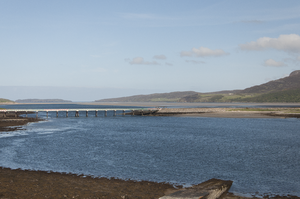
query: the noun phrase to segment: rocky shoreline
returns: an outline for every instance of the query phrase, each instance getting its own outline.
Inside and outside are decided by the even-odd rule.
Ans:
[[[16,116],[15,113],[7,113],[5,116],[3,112],[0,112],[0,132],[7,131],[11,131],[20,130],[24,128],[22,126],[27,124],[31,122],[36,122],[44,120],[40,118],[33,118],[21,117],[20,115],[24,113],[18,113]]]
[[[11,131],[20,130],[24,128],[22,126],[27,124],[31,122],[35,122],[42,121],[42,119],[38,118],[28,118],[19,117],[15,118],[0,118],[0,132],[7,131]]]
[[[193,189],[198,187],[210,181],[216,181],[213,179],[199,184],[189,188],[184,188],[167,183],[163,183],[147,181],[124,180],[112,178],[96,177],[80,175],[68,173],[61,173],[49,171],[36,171],[6,168],[0,167],[0,198],[20,198],[25,199],[30,198],[34,199],[45,198],[82,198],[125,199],[156,199],[164,196],[173,195],[177,192]],[[253,196],[252,198],[288,199],[300,199],[300,197],[288,195],[287,196],[269,195],[265,194],[258,197]],[[218,198],[223,199],[250,199],[251,198],[241,196],[229,192],[225,192]],[[194,197],[186,197],[186,199],[192,198]]]

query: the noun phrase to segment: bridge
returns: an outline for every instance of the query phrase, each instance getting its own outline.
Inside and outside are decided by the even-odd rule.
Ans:
[[[104,112],[104,116],[108,116],[107,115],[108,110],[113,112],[113,116],[116,116],[117,112],[117,111],[122,112],[122,115],[124,115],[129,111],[128,115],[139,115],[143,116],[144,114],[148,115],[156,112],[162,108],[140,108],[136,109],[124,108],[109,108],[107,109],[0,109],[0,113],[2,112],[3,117],[7,117],[8,114],[14,114],[15,118],[16,116],[25,114],[27,118],[28,114],[33,114],[35,113],[37,118],[39,112],[46,112],[47,118],[49,112],[56,112],[56,117],[58,117],[60,111],[61,112],[65,112],[67,117],[69,116],[69,112],[74,112],[75,116],[75,117],[79,117],[79,113],[84,111],[87,118],[90,111],[95,113],[95,117],[98,117],[98,113],[99,111],[103,111]]]

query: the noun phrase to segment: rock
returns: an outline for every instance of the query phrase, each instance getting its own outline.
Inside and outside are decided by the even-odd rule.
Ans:
[[[181,189],[173,193],[164,196],[159,199],[216,199],[220,197],[221,195],[229,190],[232,184],[232,181],[226,181],[218,179],[211,179],[209,180],[204,182],[200,184],[193,186],[189,188]]]
[[[291,72],[289,76],[295,76],[300,74],[300,70],[295,70],[297,71],[293,71],[292,74]]]

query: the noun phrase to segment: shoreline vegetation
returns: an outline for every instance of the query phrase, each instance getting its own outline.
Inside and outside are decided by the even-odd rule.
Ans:
[[[126,180],[111,178],[95,178],[91,176],[87,176],[67,173],[61,173],[49,171],[36,171],[6,168],[0,167],[0,198],[77,198],[104,198],[111,199],[115,198],[122,199],[139,199],[137,198],[147,199],[158,198],[176,191],[183,187],[174,185],[167,183],[163,183],[144,181]],[[292,108],[288,107],[278,108],[246,108],[240,107],[238,108],[163,108],[151,116],[208,117],[243,118],[268,118],[281,117],[279,118],[293,117],[300,118],[300,108]],[[0,131],[13,131],[22,129],[21,125],[25,125],[30,122],[37,122],[43,120],[39,118],[26,118],[12,114],[4,118],[0,112]],[[254,195],[250,198],[256,198],[293,199],[300,199],[300,197],[291,195],[283,196],[268,194]],[[249,198],[228,192],[219,197],[225,199],[232,199]],[[144,111],[143,115],[148,115]]]

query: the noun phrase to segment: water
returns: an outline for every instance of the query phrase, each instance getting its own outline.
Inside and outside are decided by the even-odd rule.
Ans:
[[[300,195],[300,171],[299,167],[300,159],[300,120],[295,118],[283,119],[210,118],[190,117],[165,117],[113,116],[110,112],[106,118],[101,112],[97,118],[91,113],[87,119],[83,113],[78,119],[69,113],[69,117],[65,119],[65,113],[61,112],[59,118],[54,112],[49,114],[48,121],[28,124],[25,130],[0,133],[0,166],[4,167],[65,172],[96,176],[113,177],[125,179],[146,180],[161,182],[169,182],[187,186],[200,183],[211,178],[217,178],[234,181],[231,191],[246,194],[265,193]],[[58,108],[65,105],[39,105]],[[66,105],[78,108],[86,108],[79,105]],[[39,113],[40,117],[45,117],[45,113]],[[21,105],[28,108],[34,105]],[[96,108],[101,106],[92,106]]]

